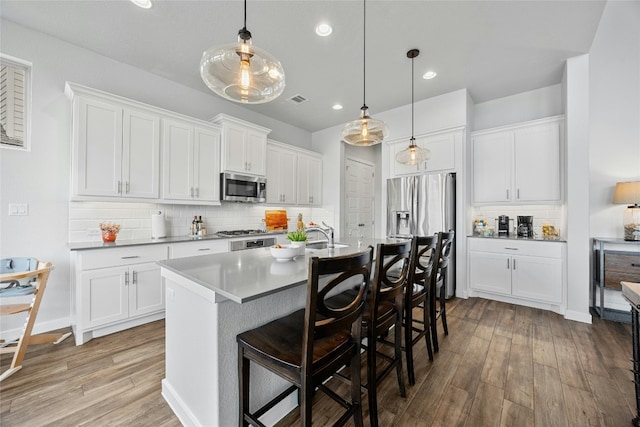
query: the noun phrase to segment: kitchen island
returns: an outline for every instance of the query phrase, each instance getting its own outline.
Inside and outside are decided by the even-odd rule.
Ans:
[[[236,335],[304,307],[306,300],[306,286],[309,258],[346,255],[366,250],[367,246],[398,240],[376,239],[364,239],[360,247],[356,239],[338,239],[349,246],[332,249],[307,249],[304,256],[299,256],[290,261],[277,261],[271,256],[269,248],[265,248],[170,260],[159,262],[166,289],[166,370],[162,385],[162,395],[184,425],[213,427],[238,425],[238,392]],[[286,389],[288,383],[258,366],[251,364],[251,402],[254,409]],[[266,425],[272,424],[298,405],[295,393],[261,418]]]

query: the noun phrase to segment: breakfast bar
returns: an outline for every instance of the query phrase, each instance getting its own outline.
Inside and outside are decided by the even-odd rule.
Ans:
[[[304,306],[306,297],[306,283],[309,258],[346,255],[365,250],[367,246],[390,241],[385,239],[366,239],[359,245],[357,239],[340,239],[344,244],[332,249],[306,249],[305,254],[286,261],[276,260],[267,248],[169,260],[159,262],[166,289],[166,370],[162,385],[162,395],[184,425],[205,426],[229,426],[238,424],[238,395],[236,335],[290,313]],[[267,402],[268,397],[282,393],[290,384],[261,368],[252,366],[251,401],[257,408]],[[263,416],[263,422],[269,426],[298,405],[294,394]]]

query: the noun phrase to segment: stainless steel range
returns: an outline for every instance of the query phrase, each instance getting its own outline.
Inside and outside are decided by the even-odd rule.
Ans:
[[[229,242],[229,251],[236,251],[248,249],[252,249],[271,246],[277,243],[276,237],[270,236],[259,236],[266,233],[265,231],[256,229],[257,230],[241,230],[221,231],[215,234],[222,237],[250,237],[249,239],[235,240]]]

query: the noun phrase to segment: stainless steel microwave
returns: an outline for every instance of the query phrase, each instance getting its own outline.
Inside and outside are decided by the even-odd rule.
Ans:
[[[262,203],[266,201],[266,178],[262,177],[241,175],[230,173],[221,173],[221,198],[223,201],[253,203]]]

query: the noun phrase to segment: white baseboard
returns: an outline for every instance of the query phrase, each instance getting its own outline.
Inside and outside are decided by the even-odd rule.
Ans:
[[[592,318],[591,314],[587,313],[580,312],[568,310],[567,309],[564,316],[566,320],[571,320],[589,324],[593,323],[592,322]]]
[[[36,321],[32,334],[34,335],[37,334],[45,333],[59,329],[65,328],[70,326],[70,320],[69,316],[64,318],[60,318],[44,322],[40,322]],[[0,339],[7,341],[13,341],[19,339],[22,334],[24,325],[19,328],[16,328],[8,330],[0,330]]]

